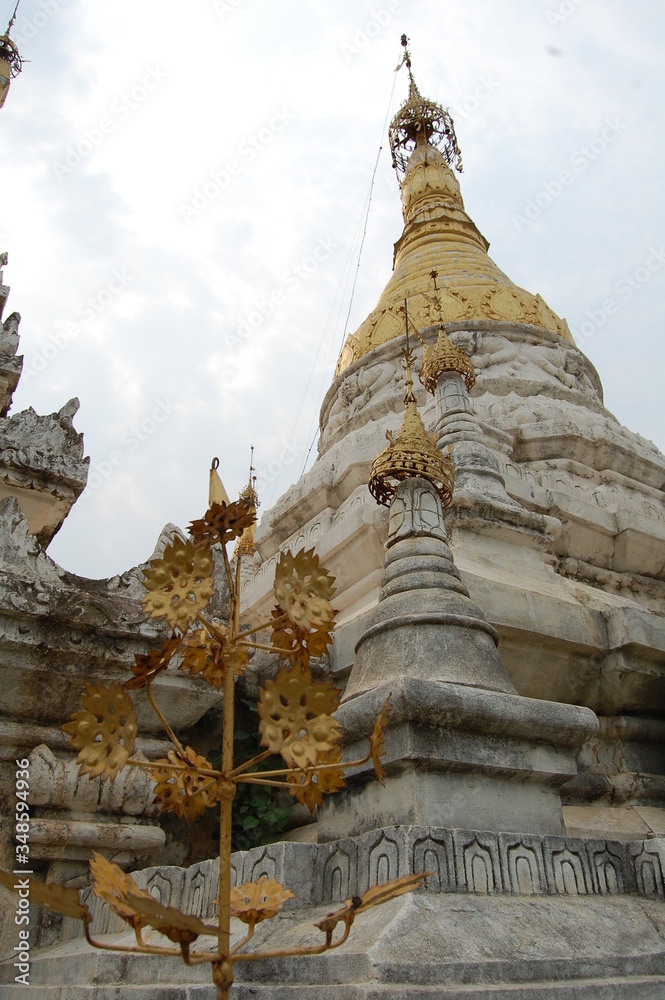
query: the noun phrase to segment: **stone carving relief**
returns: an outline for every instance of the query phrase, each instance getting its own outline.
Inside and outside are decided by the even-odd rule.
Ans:
[[[30,805],[70,810],[77,812],[97,812],[122,813],[128,816],[150,816],[159,815],[159,808],[152,803],[153,784],[142,770],[137,768],[122,769],[114,781],[103,782],[100,777],[91,779],[88,775],[81,776],[74,756],[66,760],[59,760],[47,746],[41,745],[30,752]],[[134,757],[146,759],[138,750]]]
[[[585,860],[581,851],[573,851],[567,846],[549,852],[547,860],[550,872],[550,885],[554,885],[557,894],[585,895],[592,891],[589,868],[584,862]]]
[[[413,845],[412,862],[412,871],[416,872],[432,870],[433,874],[427,880],[427,890],[434,892],[450,892],[455,890],[454,858],[452,837],[450,832],[441,830],[437,835],[434,831],[429,835],[416,839]]]
[[[473,334],[451,333],[451,339],[455,345],[463,348],[472,356],[474,367],[477,371],[483,371],[485,368],[503,366],[514,372],[520,366],[516,360],[518,356],[518,350],[516,345],[505,337],[494,335],[488,335],[478,331]],[[468,343],[474,348],[470,353],[464,343]]]
[[[463,872],[463,882],[467,887],[468,891],[484,894],[490,894],[502,891],[502,884],[497,841],[484,837],[480,838],[476,836],[471,842],[463,845],[460,852],[461,871]]]
[[[73,418],[79,408],[79,401],[73,398],[56,413],[48,415],[39,415],[31,408],[0,421],[0,445],[2,449],[4,464],[22,469],[47,471],[50,476],[58,474],[82,485],[87,481],[89,458],[83,458],[83,435],[74,431]]]
[[[664,859],[661,853],[654,849],[650,849],[647,841],[641,850],[634,857],[633,861],[637,886],[639,892],[644,895],[662,897],[665,893],[665,870]]]
[[[422,533],[431,534],[447,542],[444,519],[440,502],[429,486],[418,485],[418,480],[408,480],[399,486],[391,505],[389,521],[389,539],[391,543],[403,538],[414,536]]]
[[[17,355],[19,340],[18,329],[20,322],[20,315],[14,311],[0,326],[0,417],[5,417],[10,409],[13,393],[19,381],[23,363],[23,358]],[[0,319],[2,315],[2,308],[4,304],[4,298],[1,293],[4,286],[0,286]]]
[[[358,880],[358,891],[363,892],[370,886],[396,878],[400,875],[400,845],[397,839],[383,831],[375,840],[367,845],[359,846],[359,865]]]
[[[610,893],[632,893],[665,899],[664,851],[651,840],[632,844],[487,832],[435,829],[416,827],[397,827],[330,844],[309,845],[283,842],[232,855],[233,885],[265,875],[291,887],[297,895],[289,906],[338,905],[376,883],[412,872],[433,870],[424,891],[430,892],[529,895],[604,895]],[[218,860],[210,860],[185,868],[166,867],[149,869],[133,874],[138,885],[149,890],[163,903],[206,918],[215,914],[211,902],[218,889]],[[88,888],[82,897],[94,914],[93,930],[102,933],[121,929],[122,924]],[[82,935],[80,921],[64,920],[61,940]]]
[[[358,851],[338,847],[326,860],[323,870],[322,891],[321,898],[335,903],[342,902],[347,898],[357,894],[356,880],[357,866],[356,859]]]

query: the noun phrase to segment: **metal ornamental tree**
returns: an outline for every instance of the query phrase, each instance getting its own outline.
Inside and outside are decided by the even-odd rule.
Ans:
[[[318,946],[254,952],[247,947],[257,924],[276,915],[293,892],[266,876],[234,888],[231,884],[231,839],[233,799],[241,782],[284,788],[313,811],[323,796],[345,786],[344,772],[372,760],[379,781],[385,779],[381,763],[389,711],[388,701],[382,706],[364,759],[342,763],[341,724],[333,717],[341,693],[327,681],[313,679],[309,659],[326,653],[336,618],[331,603],[334,580],[312,550],[280,554],[273,583],[276,601],[270,620],[243,631],[240,619],[239,594],[242,545],[238,546],[234,572],[225,545],[250,530],[256,518],[255,497],[246,491],[238,502],[212,502],[204,517],[191,523],[189,541],[176,536],[160,558],[153,559],[144,573],[144,611],[149,617],[166,619],[173,633],[157,650],[136,655],[131,677],[123,684],[86,684],[81,707],[63,727],[78,755],[81,773],[112,781],[124,766],[142,767],[155,782],[155,800],[163,809],[192,821],[209,806],[218,806],[220,819],[218,920],[215,925],[160,903],[115,864],[94,853],[90,865],[93,891],[135,930],[136,945],[117,946],[91,937],[91,913],[74,889],[29,878],[30,902],[81,919],[91,946],[116,951],[180,957],[189,965],[210,964],[218,998],[228,998],[237,962],[320,953],[343,944],[357,914],[421,885],[426,874],[409,875],[372,888],[317,923],[324,937]],[[216,768],[190,746],[183,746],[159,706],[152,688],[156,676],[175,666],[224,692],[221,766]],[[247,669],[251,649],[269,650],[286,663],[259,691],[258,707],[262,753],[236,766],[233,753],[235,679]],[[143,687],[173,746],[165,758],[151,762],[132,757],[138,729],[137,718],[129,692]],[[214,591],[213,575],[215,555],[222,557],[230,596],[229,624],[214,623],[204,614]],[[282,756],[284,767],[260,771],[254,769],[274,753]],[[244,936],[232,944],[230,918],[236,917],[247,927]],[[171,942],[170,946],[145,939],[147,927],[157,931]],[[0,882],[13,890],[16,877],[1,871]],[[270,629],[269,641],[257,641],[257,634]]]

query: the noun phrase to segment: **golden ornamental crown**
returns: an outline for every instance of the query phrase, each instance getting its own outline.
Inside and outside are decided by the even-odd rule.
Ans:
[[[449,456],[444,456],[438,451],[434,437],[427,432],[420,416],[412,389],[411,367],[414,359],[410,351],[405,351],[406,384],[405,413],[400,429],[394,438],[390,431],[385,432],[390,444],[375,459],[370,470],[369,489],[377,503],[388,506],[399,482],[409,478],[422,477],[434,485],[444,507],[451,503],[454,481],[453,467]]]
[[[405,172],[409,157],[414,148],[422,142],[438,148],[449,167],[454,167],[458,172],[462,172],[462,159],[455,132],[453,120],[447,109],[421,95],[413,77],[407,36],[403,34],[401,42],[405,52],[397,69],[406,64],[409,77],[409,93],[407,99],[393,118],[389,126],[389,139],[393,166],[402,176]]]
[[[456,372],[461,375],[469,393],[475,384],[476,376],[472,361],[466,352],[452,343],[441,325],[435,347],[425,346],[423,360],[419,375],[419,379],[428,392],[434,394],[440,376],[447,372]]]

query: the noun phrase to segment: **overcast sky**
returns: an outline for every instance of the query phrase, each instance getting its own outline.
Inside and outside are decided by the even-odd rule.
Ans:
[[[90,485],[48,551],[66,569],[95,578],[118,573],[148,558],[164,522],[186,523],[205,509],[210,458],[217,454],[231,496],[246,483],[250,444],[254,444],[262,505],[267,508],[299,477],[316,436],[320,401],[329,385],[345,331],[353,332],[375,304],[391,273],[392,247],[402,228],[398,187],[390,163],[384,124],[407,95],[405,70],[395,75],[402,31],[411,37],[414,71],[422,92],[451,108],[464,160],[462,191],[468,212],[491,244],[490,255],[514,282],[543,297],[568,323],[602,377],[606,404],[621,422],[665,448],[663,413],[665,230],[662,189],[664,173],[665,7],[653,0],[284,0],[22,0],[13,33],[26,63],[1,112],[0,249],[10,252],[4,280],[12,289],[7,312],[20,311],[24,372],[12,409],[52,413],[75,395],[82,403],[75,420],[91,460]],[[354,301],[351,292],[372,172],[382,143]],[[5,26],[15,2],[0,0]]]

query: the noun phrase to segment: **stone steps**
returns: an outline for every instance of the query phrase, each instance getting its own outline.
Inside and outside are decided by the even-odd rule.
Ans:
[[[232,1000],[324,1000],[662,1000],[665,995],[665,976],[636,976],[617,979],[588,979],[554,983],[505,984],[437,986],[390,985],[380,984],[306,985],[300,984],[282,985],[258,983],[237,984],[232,991]],[[10,985],[0,988],[0,997],[7,999],[36,996],[49,1000],[157,1000],[214,1000],[215,992],[212,984],[185,985],[173,983],[154,986],[139,985],[37,986]]]
[[[466,896],[418,892],[369,911],[355,921],[350,938],[338,951],[295,959],[270,959],[237,965],[236,1000],[403,1000],[484,1000],[492,996],[504,1000],[662,1000],[665,996],[665,909],[660,901],[626,896],[595,898]],[[215,1000],[208,965],[189,969],[178,958],[148,957],[92,950],[85,940],[77,938],[32,953],[29,987],[14,984],[12,962],[0,964],[0,998],[36,996],[52,1000],[188,1000]],[[293,909],[257,927],[256,950],[320,943],[320,932],[312,925],[329,907]],[[105,943],[130,944],[129,934],[105,936]]]

